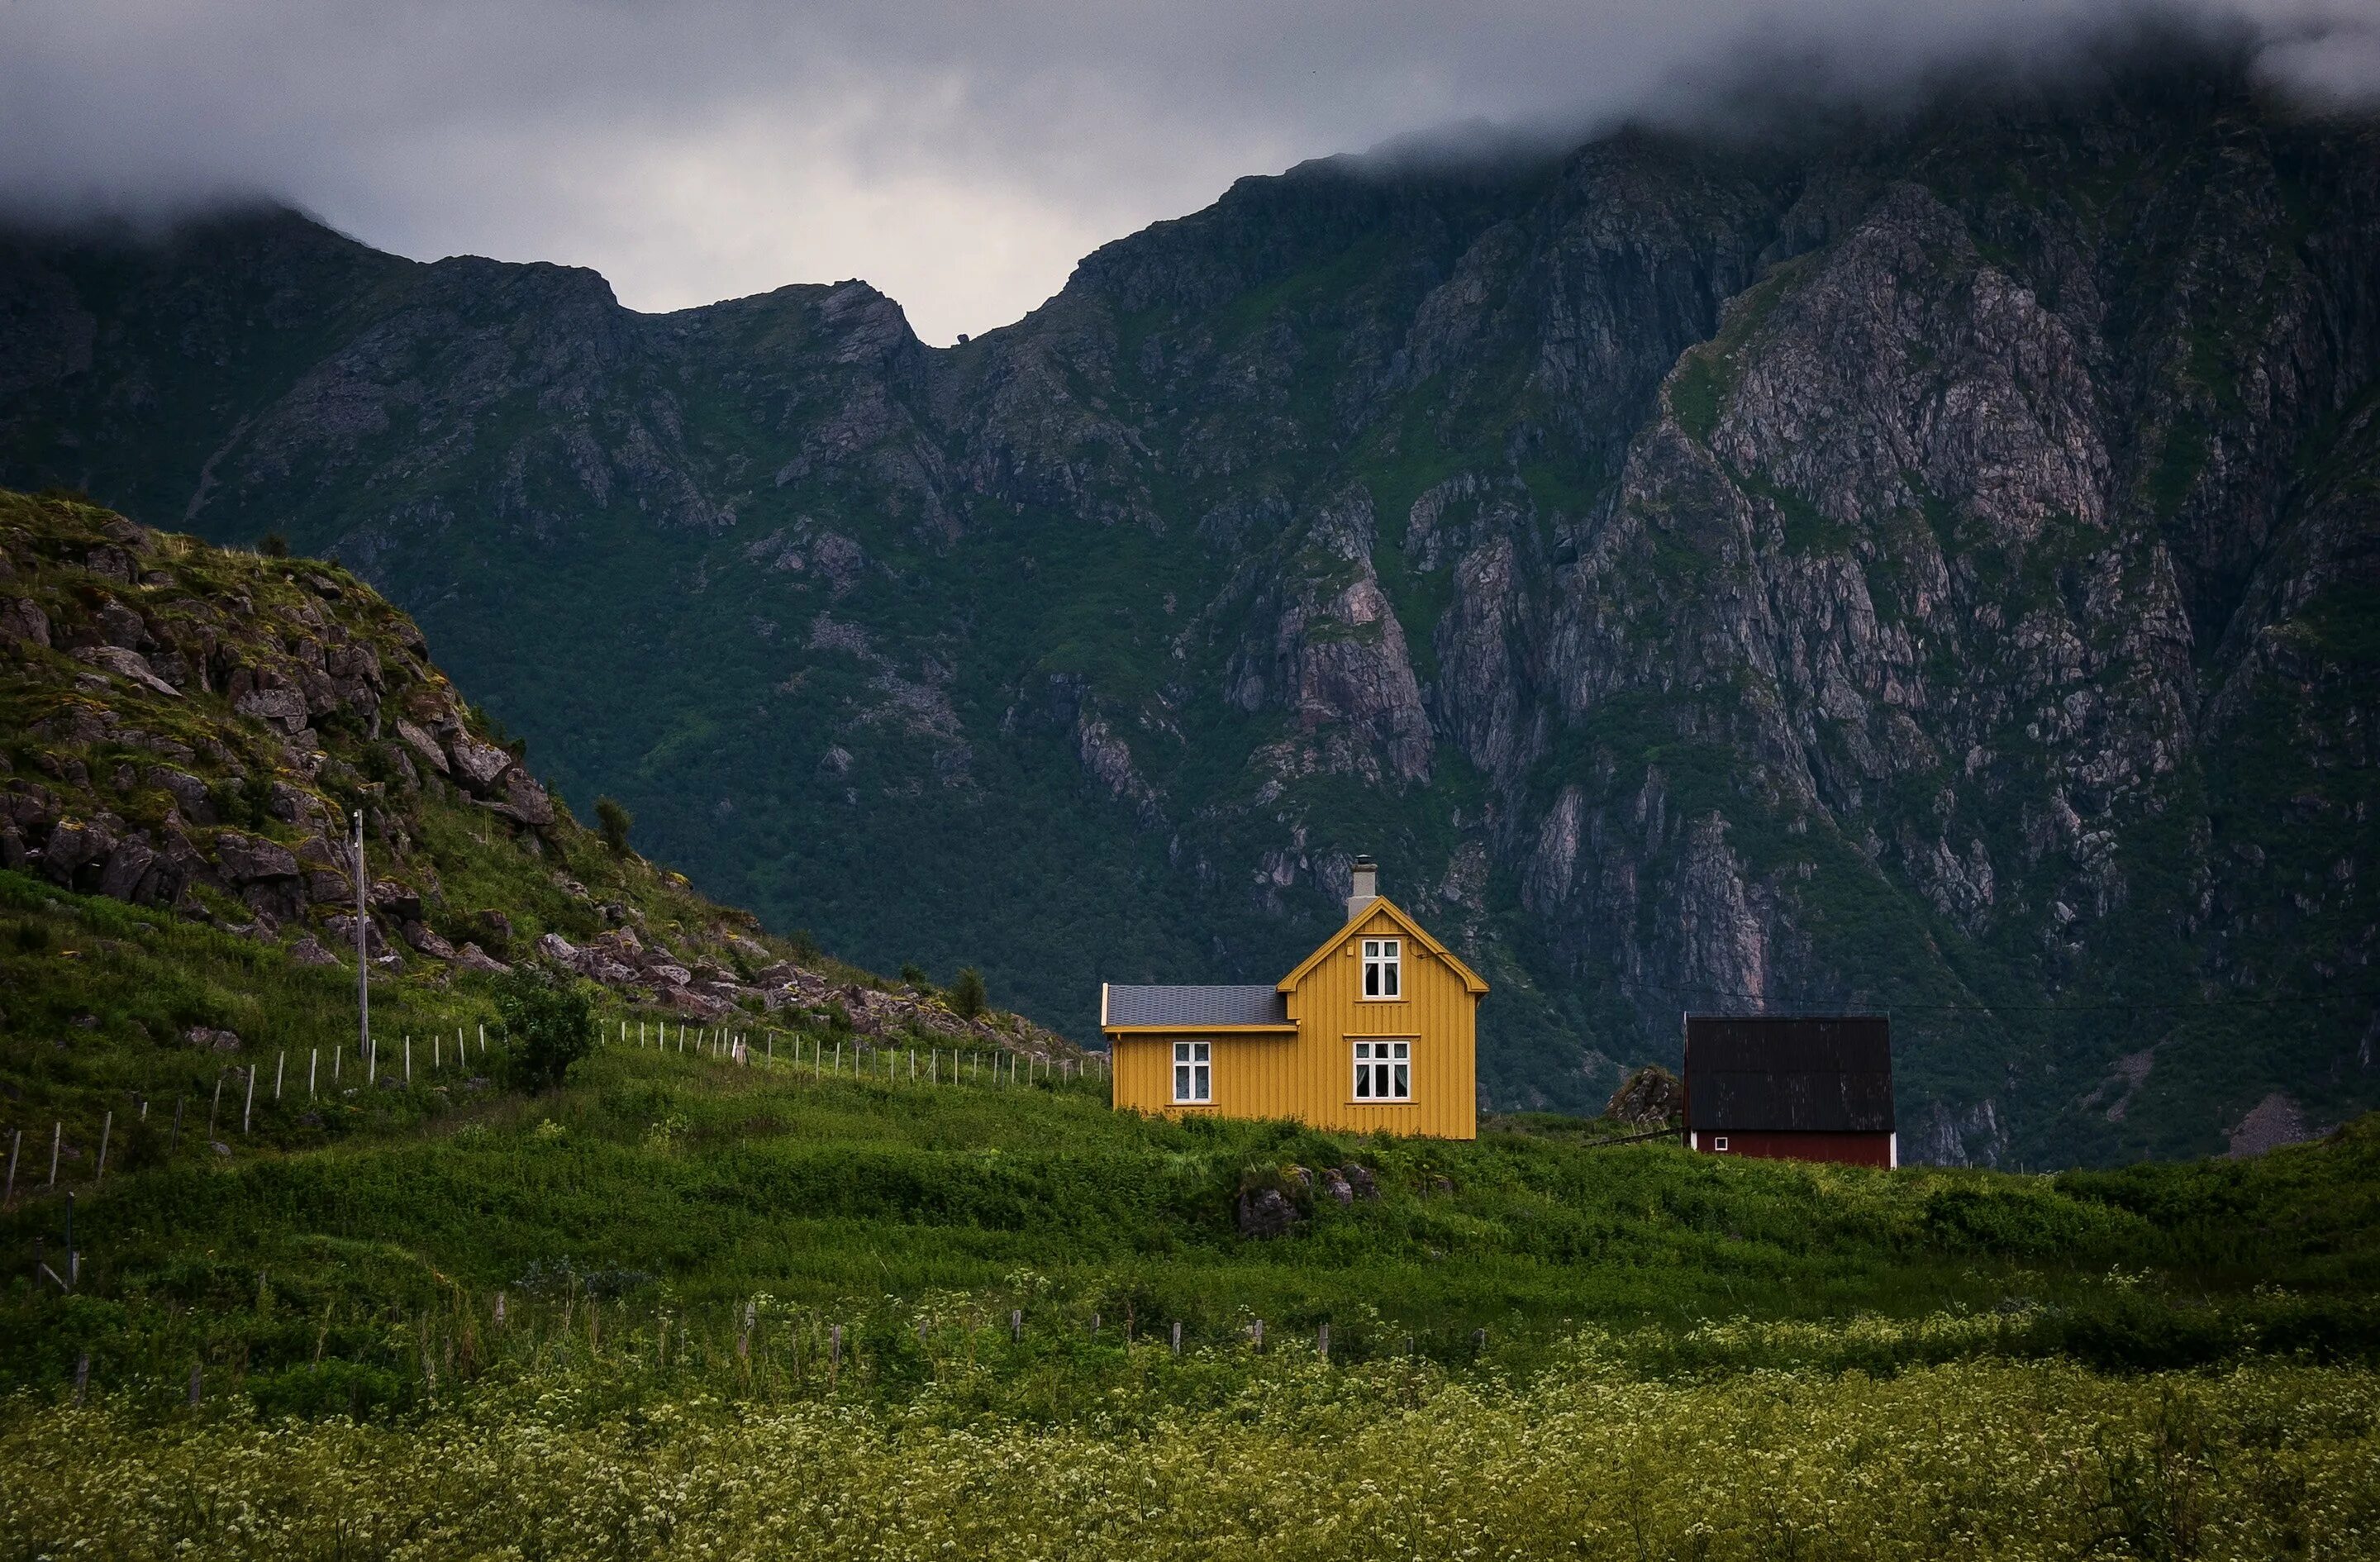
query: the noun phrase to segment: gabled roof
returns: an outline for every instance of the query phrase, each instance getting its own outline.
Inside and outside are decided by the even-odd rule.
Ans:
[[[1285,1005],[1278,990],[1269,985],[1131,985],[1107,984],[1103,986],[1102,1029],[1130,1027],[1193,1028],[1289,1027]]]
[[[1276,984],[1276,991],[1285,995],[1291,992],[1361,923],[1378,914],[1386,913],[1409,937],[1443,961],[1462,979],[1468,992],[1481,995],[1488,991],[1488,984],[1454,954],[1384,896],[1380,897],[1349,918],[1341,929]]]
[[[1689,1016],[1685,1019],[1686,1128],[1705,1131],[1891,1132],[1895,1126],[1888,1019],[1879,1016]]]

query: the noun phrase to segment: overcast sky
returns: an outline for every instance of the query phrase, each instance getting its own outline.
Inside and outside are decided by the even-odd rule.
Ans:
[[[276,195],[379,247],[423,259],[461,252],[596,267],[633,308],[666,310],[794,283],[862,276],[901,300],[922,336],[936,343],[1013,321],[1061,287],[1075,260],[1103,241],[1208,203],[1235,177],[1461,120],[1579,124],[1670,103],[1753,48],[1801,50],[1841,81],[1886,80],[1981,43],[2034,45],[2119,7],[2102,0],[1184,0],[1166,6],[1104,0],[0,0],[0,206],[91,204],[147,211],[236,193]],[[2272,31],[2275,72],[2326,92],[2369,94],[2380,81],[2380,0],[2180,0],[2196,12],[2251,18]]]

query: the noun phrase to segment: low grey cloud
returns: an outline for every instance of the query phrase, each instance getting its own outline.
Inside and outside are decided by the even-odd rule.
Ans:
[[[1785,62],[1828,91],[1889,91],[1977,50],[2051,58],[2078,32],[2130,13],[2103,0],[1974,0],[1934,8],[1876,0],[1214,0],[1166,6],[1099,0],[764,3],[760,0],[387,0],[367,6],[280,0],[9,0],[0,6],[0,202],[19,211],[164,213],[222,198],[264,195],[295,202],[372,244],[421,258],[465,252],[592,265],[637,309],[672,309],[795,282],[863,276],[900,299],[929,341],[1011,322],[1057,288],[1076,259],[1105,240],[1206,203],[1235,177],[1462,121],[1564,128],[1712,104],[1749,57]],[[2380,36],[2370,0],[2182,0],[2164,12],[2255,28],[2273,74],[2306,93],[2354,99],[2380,87]]]

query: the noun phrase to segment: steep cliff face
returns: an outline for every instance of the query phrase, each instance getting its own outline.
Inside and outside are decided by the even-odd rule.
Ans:
[[[228,219],[159,246],[20,237],[0,257],[0,476],[71,483],[228,539],[276,529],[364,572],[407,605],[572,788],[619,790],[705,885],[874,958],[986,953],[994,984],[1055,1023],[1085,1027],[1099,981],[1261,977],[1329,928],[1353,852],[1382,856],[1395,892],[1490,975],[1485,1085],[1500,1104],[1589,1104],[1633,1061],[1675,1057],[1681,1008],[1889,1005],[1901,1043],[1905,1151],[1937,1160],[2106,1159],[2216,1147],[2253,1112],[2329,1121],[2378,1095],[2373,739],[2380,596],[2380,135],[2369,120],[2304,118],[2258,97],[2233,65],[2140,62],[2062,96],[2002,92],[1777,147],[1630,130],[1548,158],[1478,170],[1340,160],[1238,185],[1211,209],[1105,247],[1036,315],[947,352],[919,346],[892,303],[857,282],[638,317],[584,272],[379,257],[285,215]]]

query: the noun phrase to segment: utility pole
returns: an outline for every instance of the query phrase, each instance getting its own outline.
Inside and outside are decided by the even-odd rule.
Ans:
[[[353,812],[354,834],[353,846],[356,878],[356,951],[358,962],[359,1046],[369,1054],[370,1047],[367,931],[368,927],[368,882],[366,872],[363,815],[359,809]]]

